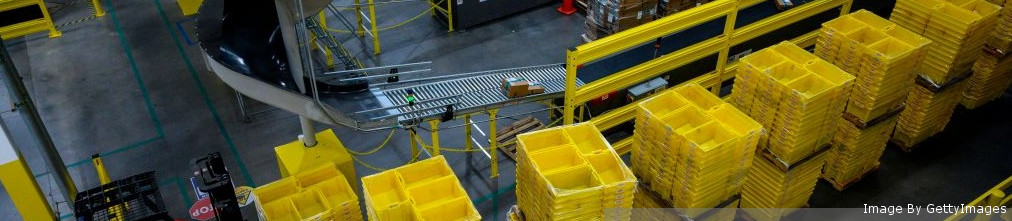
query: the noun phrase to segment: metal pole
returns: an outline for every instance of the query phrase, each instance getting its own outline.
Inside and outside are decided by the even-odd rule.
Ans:
[[[299,116],[301,126],[303,135],[303,140],[304,146],[309,147],[313,147],[317,145],[317,141],[315,135],[315,131],[313,127],[313,123],[312,120],[304,116]]]
[[[55,146],[50,135],[44,125],[42,119],[38,113],[33,101],[32,101],[20,75],[18,73],[11,58],[8,53],[4,44],[3,40],[0,40],[0,61],[3,67],[1,77],[4,81],[14,102],[14,106],[25,120],[32,137],[39,145],[43,154],[43,158],[48,166],[55,180],[60,193],[67,202],[73,202],[76,198],[77,191],[76,186],[71,177],[67,168]]]

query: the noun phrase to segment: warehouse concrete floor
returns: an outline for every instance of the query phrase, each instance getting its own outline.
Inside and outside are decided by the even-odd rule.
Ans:
[[[192,27],[192,19],[182,16],[174,1],[164,0],[134,1],[103,1],[108,16],[71,23],[89,16],[90,10],[84,0],[52,3],[52,15],[65,33],[62,38],[50,39],[41,34],[6,41],[52,136],[79,189],[89,189],[98,186],[98,179],[88,160],[92,154],[102,154],[112,178],[116,179],[147,171],[157,171],[162,195],[172,217],[184,218],[195,197],[189,182],[189,161],[211,152],[222,152],[237,185],[258,186],[280,178],[272,147],[293,141],[300,132],[296,115],[252,102],[250,111],[265,110],[246,124],[240,116],[234,92],[204,68]],[[880,205],[902,203],[958,203],[967,202],[1009,175],[1012,170],[1012,149],[1002,141],[1012,133],[1012,119],[1004,115],[1012,109],[1012,98],[1006,97],[975,111],[960,111],[947,130],[909,155],[888,148],[881,170],[841,194],[821,182],[812,198],[812,207],[858,207],[865,203]],[[380,34],[384,53],[374,57],[369,55],[370,42],[343,36],[348,47],[369,66],[426,61],[433,61],[433,73],[452,73],[564,62],[565,49],[579,44],[583,17],[558,15],[553,6],[544,6],[509,18],[450,34],[436,21],[427,16]],[[511,187],[515,178],[511,161],[502,156],[499,162],[502,175],[495,186],[489,179],[489,161],[486,155],[477,152],[469,158],[462,154],[447,153],[447,157],[483,216],[489,220],[502,217],[505,209],[516,202]],[[0,113],[46,193],[52,193],[52,178],[42,162],[37,146],[28,139],[24,123],[18,114],[9,112]],[[376,167],[388,168],[401,164],[411,158],[406,132],[396,131],[390,143],[376,154],[360,157],[363,161]],[[380,5],[377,10],[381,27],[394,25],[426,11],[427,5],[417,2]],[[388,132],[363,133],[346,128],[317,125],[317,129],[332,128],[348,148],[360,151],[372,149],[384,140]],[[459,147],[470,140],[462,136],[462,127],[441,130],[442,146]],[[5,191],[0,191],[0,219],[9,220],[18,217]],[[532,104],[502,110],[501,115],[515,115],[543,108]],[[356,164],[359,177],[374,173],[368,166]],[[65,220],[71,217],[66,205],[59,204],[59,212]],[[536,113],[537,117],[547,124],[547,113]],[[444,123],[444,127],[460,124],[460,120]],[[475,140],[484,140],[483,132],[474,134]],[[475,121],[483,121],[488,116],[475,116]],[[499,125],[507,124],[515,119],[504,119]],[[479,124],[486,132],[488,124]]]

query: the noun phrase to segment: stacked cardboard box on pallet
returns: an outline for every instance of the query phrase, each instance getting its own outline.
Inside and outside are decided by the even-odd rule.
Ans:
[[[362,220],[362,216],[357,195],[348,182],[334,164],[327,164],[256,188],[253,192],[257,199],[255,203],[260,220],[274,220],[278,221],[299,220]]]
[[[430,158],[362,178],[363,192],[367,209],[369,220],[482,220],[459,181],[442,156]]]
[[[1012,1],[1002,0],[987,0],[991,3],[1002,7],[998,14],[998,21],[991,35],[993,36],[987,41],[987,45],[988,45],[1002,52],[1007,53],[1012,51]]]
[[[731,199],[739,194],[746,169],[750,166],[756,145],[763,131],[760,125],[743,113],[700,86],[695,84],[690,84],[665,91],[639,103],[635,125],[632,163],[634,171],[649,188],[677,208],[684,208],[682,216],[697,217],[707,210],[694,208],[713,208]]]
[[[971,66],[983,53],[984,44],[991,36],[991,32],[997,20],[1000,7],[983,0],[942,1],[938,0],[898,0],[890,19],[901,26],[920,34],[934,42],[929,46],[923,64],[919,70],[918,82],[921,87],[915,87],[908,96],[906,109],[902,112],[892,139],[904,149],[908,151],[916,144],[944,129],[956,105],[960,102],[963,84],[962,80],[971,70]],[[942,90],[942,88],[957,88],[952,90]]]
[[[518,135],[517,184],[516,191],[518,208],[523,217],[528,220],[629,220],[637,181],[632,173],[593,124],[586,123],[570,126],[557,127]]]
[[[653,20],[656,13],[657,0],[587,0],[588,7],[584,38],[587,41],[591,41],[605,37],[612,34],[644,24]]]
[[[752,54],[741,59],[731,96],[731,103],[745,111],[771,132],[759,144],[760,152],[756,156],[742,190],[742,208],[762,208],[760,209],[743,209],[748,215],[757,220],[778,219],[793,211],[772,208],[796,208],[804,206],[812,193],[824,162],[822,157],[836,130],[837,122],[841,116],[855,78],[846,72],[791,43],[784,42]]]
[[[1009,59],[1010,56],[987,54],[979,58],[972,68],[973,73],[968,80],[961,103],[965,107],[969,109],[974,109],[982,105],[999,98],[1012,82],[1012,59]]]
[[[839,190],[858,180],[866,173],[876,168],[896,122],[896,117],[906,100],[909,89],[913,87],[917,69],[920,65],[927,47],[931,41],[874,14],[863,10],[823,23],[814,53],[855,76],[856,80],[843,117],[838,120],[837,132],[822,176]]]

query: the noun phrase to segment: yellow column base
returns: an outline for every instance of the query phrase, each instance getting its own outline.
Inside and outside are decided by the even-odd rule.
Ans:
[[[315,135],[318,143],[315,147],[306,148],[301,140],[296,140],[287,144],[275,147],[275,152],[282,178],[307,170],[313,169],[327,163],[334,163],[352,186],[358,189],[356,175],[354,165],[351,156],[331,129],[323,130]]]
[[[39,186],[38,186],[34,176],[23,161],[19,159],[2,164],[0,164],[0,181],[3,185],[21,216],[25,220],[55,220],[56,218]]]
[[[181,10],[183,15],[186,16],[192,15],[197,13],[198,10],[203,1],[204,0],[177,0],[177,4],[178,4]]]

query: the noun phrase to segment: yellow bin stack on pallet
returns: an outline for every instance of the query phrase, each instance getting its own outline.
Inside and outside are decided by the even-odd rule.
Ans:
[[[768,139],[759,143],[760,148],[751,167],[741,193],[741,208],[755,208],[743,210],[755,220],[778,219],[794,211],[786,208],[797,208],[806,205],[820,174],[823,163],[822,157],[836,130],[836,122],[841,118],[855,78],[843,70],[791,43],[784,42],[742,58],[731,96],[732,103],[744,110],[770,131]],[[838,60],[852,59],[841,55]]]
[[[911,151],[913,146],[944,129],[956,105],[960,102],[966,74],[970,73],[972,64],[983,54],[984,44],[990,37],[998,16],[999,7],[984,0],[951,0],[947,1],[933,0],[899,0],[890,18],[898,24],[921,34],[935,43],[930,45],[917,81],[920,87],[914,87],[908,96],[905,110],[901,112],[892,141],[906,151]],[[926,17],[926,21],[919,20]]]
[[[253,192],[257,199],[255,204],[261,220],[279,221],[300,220],[362,220],[362,216],[357,195],[344,177],[337,169],[334,164],[328,164],[258,187]]]
[[[902,108],[910,88],[914,86],[917,70],[921,64],[927,47],[932,41],[865,10],[861,10],[824,23],[814,53],[856,76],[855,84],[842,118],[837,119],[837,131],[833,141],[834,145],[829,154],[823,173],[823,178],[833,184],[835,188],[842,191],[846,186],[855,182],[866,173],[876,168],[896,122],[896,115]]]
[[[878,168],[880,159],[895,127],[898,117],[898,111],[885,115],[876,122],[864,125],[858,125],[851,121],[841,118],[838,122],[837,134],[834,138],[834,143],[828,154],[825,167],[821,177],[832,184],[836,190],[842,191],[847,187],[860,179],[866,174]]]
[[[981,49],[991,36],[991,32],[997,22],[999,7],[984,0],[952,0],[948,1],[930,0],[898,0],[890,19],[903,27],[918,33],[934,42],[928,48],[920,74],[937,83],[942,84],[967,73],[972,65],[982,53]],[[928,20],[922,20],[926,14]]]
[[[481,216],[477,211],[443,156],[436,156],[431,158],[406,165],[362,178],[363,190],[368,216],[370,221],[393,220],[403,221],[444,220],[480,220]]]
[[[998,20],[995,28],[991,35],[993,36],[988,40],[987,45],[1006,53],[1012,51],[1012,1],[1006,0],[987,0],[991,3],[1003,7],[998,13]]]
[[[776,157],[792,164],[807,157],[830,142],[835,131],[836,120],[841,116],[854,81],[854,77],[833,65],[789,42],[784,42],[742,58],[742,65],[736,76],[730,101],[738,108],[748,112],[750,116],[770,131],[766,139],[760,142],[759,147],[768,148]]]
[[[757,144],[763,131],[762,126],[743,113],[695,83],[671,89],[639,103],[634,134],[635,142],[632,158],[633,166],[643,182],[654,192],[677,208],[687,208],[681,213],[689,217],[696,217],[707,211],[690,208],[713,208],[738,195],[746,170],[750,165]]]
[[[960,103],[963,90],[966,84],[965,78],[957,78],[944,85],[939,85],[932,83],[921,75],[917,80],[919,86],[915,86],[909,96],[906,108],[900,115],[893,137],[891,141],[899,146],[903,150],[908,152],[912,151],[914,146],[931,136],[940,132],[945,128],[953,113],[956,105]]]
[[[874,14],[865,10],[859,11],[824,23],[819,36],[815,54],[857,77],[844,114],[863,122],[868,122],[899,107],[905,101],[909,88],[913,85],[917,69],[931,41]]]
[[[659,221],[682,220],[681,212],[677,209],[669,202],[662,198],[654,192],[644,186],[639,185],[635,194],[633,206],[632,220],[641,221]],[[697,217],[691,217],[693,221],[731,221],[735,219],[740,199],[736,198],[732,199],[715,207],[707,212]]]
[[[999,98],[1012,82],[1012,60],[1007,56],[999,56],[990,54],[986,54],[979,59],[973,66],[973,73],[968,80],[961,103],[965,107],[969,109],[974,109],[984,104]]]
[[[593,124],[585,123],[575,125],[552,128],[518,135],[517,174],[517,205],[523,217],[528,220],[629,220],[637,181],[633,174]]]
[[[808,201],[817,183],[823,165],[826,148],[821,150],[794,164],[787,164],[766,151],[756,154],[754,163],[748,175],[742,191],[741,207],[743,212],[754,220],[760,221],[773,220],[779,220],[800,208],[807,207]]]

